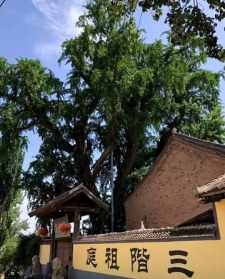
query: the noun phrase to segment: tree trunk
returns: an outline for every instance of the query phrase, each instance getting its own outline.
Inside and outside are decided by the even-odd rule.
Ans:
[[[121,186],[119,182],[115,185],[114,192],[114,229],[116,232],[123,231],[126,229],[126,220],[125,216],[124,199],[124,193],[122,185]]]

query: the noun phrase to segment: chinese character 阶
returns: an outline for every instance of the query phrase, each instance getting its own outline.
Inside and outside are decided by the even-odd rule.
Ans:
[[[106,248],[105,258],[106,257],[105,263],[109,264],[108,265],[108,269],[114,269],[118,270],[119,268],[118,264],[117,263],[117,248]]]
[[[170,261],[171,265],[178,264],[186,265],[187,264],[187,260],[183,257],[187,257],[188,256],[188,252],[181,250],[173,250],[168,252],[171,257],[173,257]],[[168,273],[172,273],[179,272],[184,274],[188,277],[192,277],[194,273],[194,272],[187,269],[183,267],[178,266],[174,266],[169,268],[168,269]],[[175,259],[174,257],[175,255]],[[177,257],[178,256],[180,257]]]
[[[151,255],[147,254],[147,249],[132,248],[130,249],[131,255],[131,261],[132,273],[134,269],[134,265],[137,264],[137,271],[140,272],[148,272],[148,263],[150,256]]]
[[[97,265],[96,260],[96,249],[94,248],[89,248],[87,251],[87,259],[86,263],[87,265],[91,265],[96,268]]]

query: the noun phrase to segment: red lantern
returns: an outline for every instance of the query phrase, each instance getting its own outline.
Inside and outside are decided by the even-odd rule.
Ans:
[[[61,223],[63,224],[59,224],[58,227],[59,231],[63,234],[67,234],[70,233],[71,229],[71,224],[69,223]]]
[[[40,227],[37,232],[38,236],[43,237],[47,236],[48,234],[48,229],[44,227]]]

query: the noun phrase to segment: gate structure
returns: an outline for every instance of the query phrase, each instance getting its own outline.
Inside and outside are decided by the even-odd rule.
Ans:
[[[218,222],[218,225],[203,225],[188,227],[172,228],[168,229],[148,230],[92,236],[74,240],[73,251],[73,272],[70,278],[83,279],[129,278],[146,279],[152,278],[157,279],[182,279],[186,278],[207,279],[225,279],[225,199],[218,202],[215,202],[215,211]]]
[[[123,232],[98,235],[82,236],[74,233],[73,240],[72,264],[69,270],[69,278],[80,279],[86,279],[129,278],[146,279],[152,278],[157,279],[182,279],[186,278],[205,279],[225,279],[225,174],[217,179],[203,186],[197,188],[196,198],[199,202],[210,203],[213,205],[214,217],[213,223],[199,224],[157,229],[144,229]],[[40,257],[42,265],[48,263],[51,258],[52,248],[53,243],[52,240],[44,240],[41,245],[40,250]]]

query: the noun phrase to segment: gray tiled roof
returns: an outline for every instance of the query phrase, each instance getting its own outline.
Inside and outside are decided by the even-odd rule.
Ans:
[[[158,241],[169,240],[173,240],[180,239],[178,240],[193,239],[215,238],[216,233],[216,229],[215,225],[212,224],[208,225],[200,225],[172,228],[148,229],[143,229],[123,232],[111,233],[101,234],[95,235],[81,236],[75,239],[75,242],[84,243],[110,242],[116,242],[120,241],[124,242],[135,241],[145,241],[153,240]]]
[[[202,199],[207,201],[211,201],[213,199],[220,199],[224,197],[225,197],[225,174],[223,174],[223,175],[202,186],[198,187],[197,188],[197,195]]]

